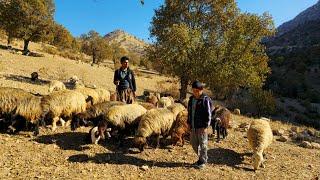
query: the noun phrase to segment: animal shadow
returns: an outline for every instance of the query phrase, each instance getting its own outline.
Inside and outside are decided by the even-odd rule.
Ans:
[[[21,82],[32,84],[42,85],[43,84],[48,84],[49,82],[48,80],[44,80],[38,79],[36,81],[32,81],[30,77],[20,75],[16,75],[10,74],[9,75],[5,75],[6,80],[9,80]]]
[[[190,167],[190,165],[185,163],[173,162],[160,162],[145,160],[140,158],[125,154],[121,153],[99,153],[92,157],[90,157],[85,154],[81,154],[70,156],[67,161],[74,162],[87,163],[91,162],[99,164],[103,164],[106,163],[111,164],[122,165],[126,164],[138,166],[140,167],[144,165],[148,165],[150,167],[157,167],[168,168],[179,167]]]
[[[87,144],[85,140],[87,133],[79,132],[64,132],[66,133],[61,133],[50,135],[46,135],[40,136],[35,139],[36,142],[46,144],[55,144],[64,150],[72,150],[81,151],[85,149],[83,146],[82,148],[82,146]]]
[[[244,164],[244,158],[245,156],[249,156],[252,154],[248,153],[239,153],[235,151],[234,150],[221,148],[219,147],[220,148],[216,148],[208,150],[208,158],[209,156],[208,163],[210,163],[220,165],[225,165],[238,169],[242,169],[247,171],[251,171],[253,170],[245,167],[242,167],[240,166]]]

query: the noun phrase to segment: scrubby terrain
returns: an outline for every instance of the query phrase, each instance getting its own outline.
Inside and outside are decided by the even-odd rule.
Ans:
[[[0,179],[89,179],[93,178],[108,179],[219,179],[320,179],[320,150],[301,147],[301,142],[289,137],[293,125],[282,123],[272,120],[271,125],[273,129],[279,131],[288,138],[286,142],[275,140],[266,151],[266,168],[253,172],[250,163],[251,152],[246,137],[246,129],[252,119],[242,116],[233,115],[233,128],[229,130],[229,136],[219,144],[210,139],[208,152],[209,162],[206,168],[201,170],[195,169],[190,165],[198,159],[188,142],[184,147],[163,146],[159,149],[148,148],[140,154],[137,149],[118,148],[117,144],[109,140],[98,145],[85,144],[84,139],[90,128],[82,128],[74,132],[67,128],[58,127],[57,131],[53,132],[49,129],[41,128],[39,136],[33,137],[31,132],[22,132],[16,135],[0,134]],[[48,89],[46,82],[55,79],[64,81],[73,75],[77,75],[86,85],[94,85],[111,90],[115,90],[112,83],[113,69],[109,67],[99,67],[50,55],[43,53],[45,57],[29,57],[4,50],[0,50],[0,58],[1,62],[0,85],[25,89],[30,92],[46,94]],[[154,91],[159,90],[160,81],[164,86],[172,86],[170,78],[151,74],[140,73],[137,77],[138,95],[142,94],[143,90],[148,89]],[[41,81],[32,84],[29,78],[33,71],[39,71]],[[31,43],[31,49],[36,50],[40,49],[39,45]],[[312,141],[320,143],[319,137],[314,137]],[[303,131],[306,127],[298,127],[297,132]],[[281,139],[278,135],[274,139]],[[317,131],[310,129],[313,133]]]

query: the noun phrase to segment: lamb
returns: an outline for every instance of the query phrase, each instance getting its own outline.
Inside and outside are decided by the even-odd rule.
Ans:
[[[214,121],[210,124],[212,124],[213,133],[215,131],[217,131],[217,142],[221,141],[220,140],[220,132],[222,135],[223,139],[227,137],[228,134],[227,129],[229,126],[231,119],[231,112],[226,108],[222,107],[218,105],[217,105],[212,112],[212,117],[213,115],[212,121]]]
[[[65,117],[70,118],[72,115],[80,113],[85,111],[87,107],[87,101],[84,95],[83,95],[79,92],[74,91],[70,90],[63,90],[61,91],[57,91],[43,97],[41,102],[43,110],[44,115],[42,116],[48,116],[53,119],[52,120],[52,130],[54,131],[56,128],[56,121],[61,120],[60,117]],[[62,125],[66,124],[62,120]]]
[[[183,105],[178,103],[177,103],[168,108],[164,108],[152,109],[148,111],[141,117],[137,133],[135,139],[134,137],[134,142],[135,146],[139,148],[140,151],[143,151],[147,143],[147,138],[153,135],[157,136],[156,137],[157,145],[156,143],[157,148],[159,146],[160,136],[161,134],[164,138],[171,134],[170,133],[173,125],[173,124],[179,112],[183,111],[185,109]]]
[[[85,112],[80,113],[72,117],[71,128],[72,131],[76,130],[78,127],[82,126],[86,126],[90,123],[88,122],[92,122],[94,126],[97,126],[99,121],[101,121],[103,116],[106,114],[110,107],[117,105],[125,105],[125,103],[124,102],[114,101],[109,101],[107,102],[99,103],[89,107],[90,108],[87,108]]]
[[[186,110],[182,110],[177,116],[176,120],[173,125],[171,136],[171,138],[173,145],[178,145],[183,146],[184,144],[184,138],[190,134],[190,128],[187,122],[188,116],[188,111]]]
[[[66,88],[63,82],[55,80],[51,81],[50,80],[48,92],[51,93],[54,91],[66,90]]]
[[[272,130],[270,126],[269,121],[267,121],[263,119],[257,119],[252,121],[249,128],[247,132],[247,136],[249,141],[250,146],[253,151],[252,161],[255,172],[261,165],[264,169],[264,164],[263,153],[268,146],[272,143],[273,139],[273,135]]]
[[[98,143],[101,138],[100,134],[105,134],[103,133],[107,132],[107,137],[110,138],[111,136],[109,132],[112,129],[108,128],[110,129],[105,129],[106,125],[102,124],[98,124],[100,125],[94,127],[90,129],[89,133],[89,137],[88,138],[90,143],[97,144],[98,144]]]
[[[139,124],[140,116],[141,116],[147,112],[147,110],[142,106],[138,104],[127,104],[123,105],[118,105],[110,107],[105,116],[104,119],[107,123],[113,130],[117,130],[117,128],[120,132],[119,131],[120,138],[124,136],[125,132],[127,132],[131,133],[131,130],[136,128],[135,127]],[[101,133],[102,139],[104,139],[104,135],[102,134]]]
[[[161,97],[158,102],[158,107],[163,108],[165,108],[170,106],[175,103],[174,102],[174,101],[173,97],[169,96],[170,97]]]

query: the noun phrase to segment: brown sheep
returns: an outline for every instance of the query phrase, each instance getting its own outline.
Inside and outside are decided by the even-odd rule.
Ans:
[[[231,119],[231,112],[226,108],[222,107],[218,105],[217,105],[212,112],[212,117],[213,115],[212,121],[212,125],[213,133],[216,129],[217,133],[217,142],[221,141],[220,140],[220,134],[222,134],[223,138],[223,139],[227,137],[228,134],[227,129],[229,126]]]
[[[182,110],[177,116],[177,118],[173,125],[172,133],[171,134],[171,138],[173,145],[178,145],[183,146],[185,141],[184,142],[185,137],[189,135],[190,133],[190,128],[187,122],[188,116],[188,111],[186,110]]]

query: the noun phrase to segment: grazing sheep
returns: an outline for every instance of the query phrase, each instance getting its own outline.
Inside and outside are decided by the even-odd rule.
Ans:
[[[21,89],[5,87],[0,87],[0,113],[3,114],[14,114],[18,104],[20,104],[24,99],[32,97],[33,95]]]
[[[226,108],[222,107],[218,105],[217,105],[212,112],[212,117],[213,115],[212,122],[212,126],[213,132],[216,131],[217,131],[217,142],[221,141],[220,140],[220,134],[222,134],[223,139],[227,137],[228,134],[227,129],[229,126],[231,119],[231,112]]]
[[[255,170],[257,170],[259,166],[265,167],[264,164],[263,153],[268,146],[272,143],[273,139],[273,135],[272,130],[268,121],[261,119],[256,119],[251,122],[249,129],[247,132],[247,136],[249,141],[250,146],[253,151],[252,161],[254,169]]]
[[[113,130],[120,130],[119,135],[123,137],[125,132],[127,132],[131,133],[131,130],[135,128],[138,124],[140,119],[139,117],[146,113],[147,111],[144,107],[138,104],[127,104],[123,105],[118,105],[110,107],[105,116],[106,117],[104,117],[109,127],[109,124]],[[104,137],[103,134],[102,137]]]
[[[99,103],[89,107],[89,108],[86,109],[86,111],[73,116],[72,119],[71,126],[71,130],[75,131],[78,127],[82,126],[86,126],[90,123],[88,122],[93,122],[93,125],[96,126],[98,125],[98,122],[102,120],[102,116],[106,114],[110,107],[117,105],[122,105],[126,104],[124,102],[114,101],[109,101],[107,102]]]
[[[101,102],[110,101],[110,92],[108,90],[101,88],[95,88],[97,89],[93,89],[97,92],[99,98],[98,100],[99,104]]]
[[[48,92],[51,93],[54,91],[66,90],[66,88],[63,82],[55,80],[54,80],[49,83],[49,87]]]
[[[170,106],[175,103],[174,102],[174,101],[173,97],[169,96],[170,97],[161,97],[159,101],[158,102],[158,107],[163,108],[165,108]]]
[[[137,133],[135,139],[134,137],[134,142],[135,146],[139,148],[140,152],[144,150],[144,147],[147,143],[147,138],[153,135],[157,136],[156,137],[156,144],[157,148],[159,146],[160,136],[166,137],[171,134],[170,133],[174,122],[179,112],[183,111],[185,109],[183,105],[178,103],[177,103],[167,108],[164,108],[152,109],[146,112],[140,119],[140,121]]]
[[[18,115],[22,117],[28,122],[33,123],[31,124],[35,125],[35,130],[34,134],[37,135],[39,134],[39,123],[44,124],[42,115],[43,111],[41,104],[42,97],[34,96],[32,96],[25,99],[18,104],[17,107],[15,115]]]
[[[88,99],[90,97],[92,98],[91,105],[92,105],[96,104],[100,102],[99,97],[99,95],[95,89],[84,87],[78,86],[73,90],[79,92],[85,96],[85,99]]]
[[[89,142],[94,144],[98,144],[98,143],[101,138],[100,134],[104,134],[105,132],[107,133],[107,137],[110,138],[111,136],[109,132],[112,129],[108,128],[110,129],[105,129],[106,125],[102,125],[98,124],[100,125],[94,127],[90,129],[89,134]]]
[[[71,116],[85,111],[87,106],[87,102],[85,96],[78,92],[70,90],[65,90],[61,91],[57,91],[43,97],[41,102],[43,109],[43,113],[44,113],[43,117],[46,115],[52,118],[52,130],[56,130],[56,122],[62,119],[59,117],[65,117],[70,118]],[[62,120],[62,125],[64,125],[64,123]]]
[[[177,116],[176,120],[173,125],[171,136],[171,138],[173,145],[178,145],[183,146],[184,144],[184,138],[190,134],[190,128],[187,122],[188,116],[188,111],[186,110],[182,110]]]

